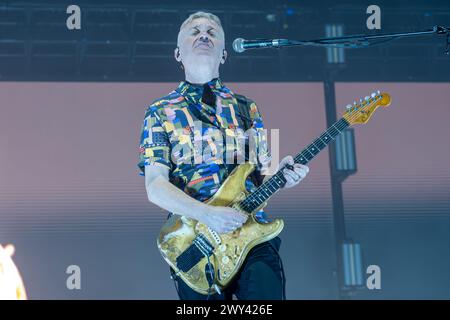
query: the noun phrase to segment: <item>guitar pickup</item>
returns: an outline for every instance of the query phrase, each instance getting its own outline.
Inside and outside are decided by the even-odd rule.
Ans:
[[[177,268],[183,272],[187,272],[193,268],[197,263],[201,261],[204,257],[208,257],[212,255],[214,248],[206,238],[202,235],[198,235],[193,241],[191,245],[181,254],[176,259],[177,264]]]

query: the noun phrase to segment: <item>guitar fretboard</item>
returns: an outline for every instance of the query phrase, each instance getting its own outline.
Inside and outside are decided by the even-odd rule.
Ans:
[[[274,194],[283,187],[286,181],[280,168],[274,175],[261,185],[258,187],[243,200],[239,204],[240,208],[249,213],[253,212],[255,210],[265,202]],[[293,158],[295,163],[306,164],[310,161],[318,154],[332,141],[350,125],[343,117],[340,120],[336,122],[331,126],[320,136]]]

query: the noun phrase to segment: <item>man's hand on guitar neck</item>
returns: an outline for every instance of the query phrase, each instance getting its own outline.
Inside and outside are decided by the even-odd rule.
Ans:
[[[290,188],[296,185],[304,179],[309,172],[309,167],[298,163],[294,163],[293,157],[289,155],[282,159],[280,163],[278,168],[282,168],[286,166],[288,167],[282,170],[284,177],[287,181],[284,188]]]
[[[287,164],[287,167],[282,170],[284,178],[286,179],[286,183],[283,188],[290,188],[296,185],[304,179],[309,172],[309,167],[298,163],[294,163],[293,157],[289,155],[282,159],[276,170],[277,172],[281,168],[285,167]],[[264,179],[264,182],[272,176],[266,175]]]

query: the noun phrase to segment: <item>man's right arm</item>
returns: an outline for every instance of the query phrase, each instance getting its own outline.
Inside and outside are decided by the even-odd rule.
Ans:
[[[155,164],[145,165],[145,183],[147,194],[149,201],[168,211],[178,215],[183,215],[201,222],[207,225],[219,233],[225,233],[230,232],[241,226],[247,220],[247,215],[229,207],[219,207],[208,205],[191,197],[172,184],[169,180],[169,169],[168,167]]]

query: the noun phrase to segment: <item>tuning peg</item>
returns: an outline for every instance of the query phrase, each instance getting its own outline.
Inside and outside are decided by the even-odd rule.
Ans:
[[[377,95],[381,95],[379,94],[381,93],[379,89],[377,92]]]
[[[366,96],[365,99],[367,101],[371,98],[368,96]]]
[[[347,110],[350,110],[352,107],[351,103],[350,105],[349,103],[346,107]]]
[[[372,99],[373,98],[375,98],[377,94],[374,92],[371,94]]]

